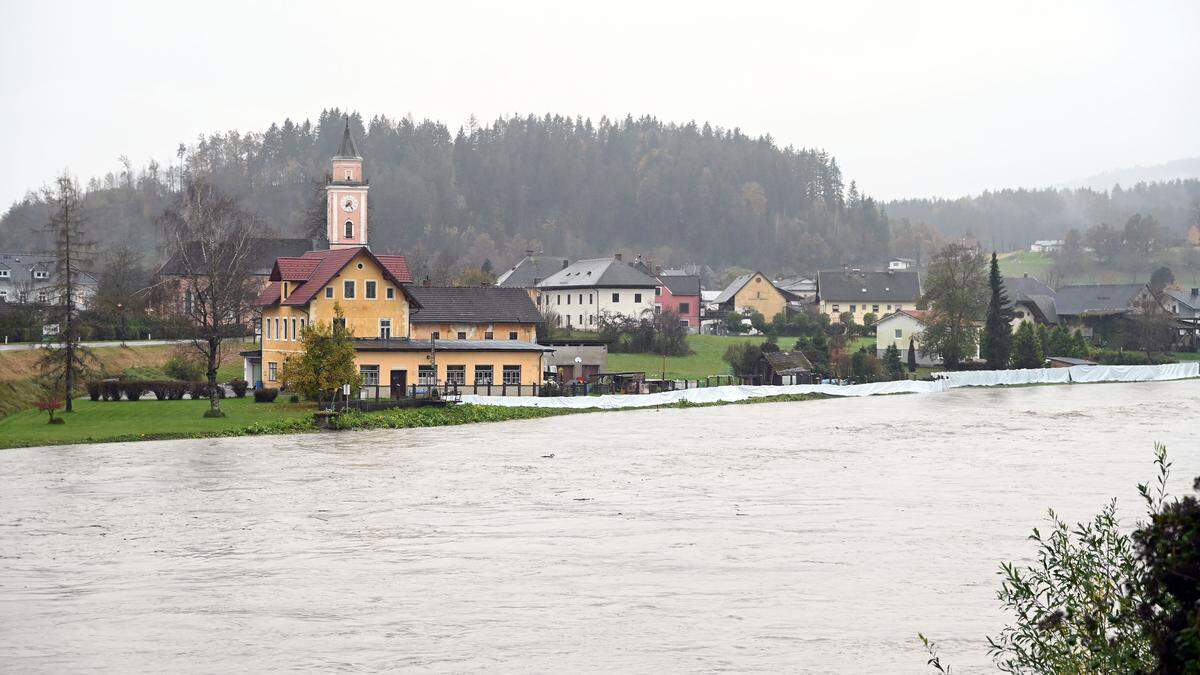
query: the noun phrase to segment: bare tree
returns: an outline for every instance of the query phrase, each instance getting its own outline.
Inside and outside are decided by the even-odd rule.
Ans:
[[[65,171],[54,182],[53,186],[44,190],[44,200],[51,208],[51,214],[47,228],[53,241],[55,256],[55,266],[51,296],[54,303],[50,313],[58,325],[57,344],[48,345],[40,360],[42,374],[55,387],[62,386],[64,390],[65,411],[73,411],[73,393],[78,376],[87,371],[93,359],[89,351],[80,345],[80,326],[77,307],[80,291],[80,266],[86,264],[92,251],[92,244],[84,234],[85,217],[83,212],[79,184]]]
[[[204,417],[221,417],[217,374],[224,340],[241,337],[246,333],[241,321],[259,290],[251,273],[255,240],[263,227],[257,217],[242,209],[235,198],[222,193],[205,179],[188,176],[183,189],[160,219],[175,254],[179,257],[183,291],[185,295],[181,313],[195,326],[196,335],[192,343],[206,361],[210,406]]]

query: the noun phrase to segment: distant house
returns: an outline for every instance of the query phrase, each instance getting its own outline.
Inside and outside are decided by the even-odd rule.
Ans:
[[[801,351],[785,352],[763,352],[756,363],[754,374],[757,382],[764,385],[807,384],[812,382],[812,365]]]
[[[608,370],[608,341],[593,339],[568,339],[543,340],[538,343],[554,350],[544,357],[548,376],[552,373],[554,378],[561,382],[566,382],[589,377]]]
[[[925,310],[909,310],[896,311],[883,317],[875,323],[877,356],[882,359],[888,346],[895,346],[900,352],[902,362],[906,359],[910,341],[916,351],[917,364],[925,366],[939,365],[943,362],[939,356],[921,354],[922,338],[929,312]],[[976,351],[967,358],[979,359],[978,344]]]
[[[190,242],[184,251],[175,251],[156,272],[156,286],[164,290],[156,306],[160,312],[173,313],[184,313],[190,310],[193,292],[186,280],[188,270],[187,257],[199,258],[199,242]],[[316,248],[312,239],[302,238],[258,238],[253,240],[250,247],[253,257],[249,266],[249,273],[255,280],[259,292],[265,289],[277,258],[300,257]]]
[[[820,313],[828,315],[835,322],[842,313],[848,312],[853,315],[856,322],[863,323],[866,314],[874,314],[877,318],[896,311],[915,309],[917,301],[921,294],[920,274],[915,270],[889,271],[835,270],[818,272],[818,306]]]
[[[56,258],[52,255],[17,253],[0,253],[0,301],[11,305],[28,304],[46,305],[60,302],[55,296],[61,280],[56,277]],[[98,285],[96,278],[88,272],[76,269],[77,290],[73,293],[76,307],[87,309],[93,301]]]
[[[1038,324],[1058,324],[1058,317],[1055,304],[1055,291],[1034,277],[1026,275],[1020,277],[1004,277],[1003,282],[1009,309],[1014,313],[1010,324],[1014,330],[1022,323],[1031,322]]]
[[[779,314],[786,312],[788,302],[791,298],[789,294],[778,287],[763,274],[758,271],[736,277],[712,302],[717,305],[719,313],[737,312],[741,314],[760,313],[769,321]]]
[[[917,267],[915,260],[904,258],[893,258],[888,262],[887,269],[894,271],[906,270]]]
[[[687,274],[683,270],[657,269],[656,279],[661,283],[656,289],[655,304],[657,311],[671,311],[679,315],[680,321],[691,332],[698,332],[700,325],[700,313],[702,301],[699,275]]]
[[[613,257],[577,261],[542,280],[536,287],[536,301],[542,313],[551,312],[556,315],[556,325],[596,331],[602,316],[621,317],[639,319],[653,316],[655,304],[655,291],[660,285],[659,280],[641,271],[623,260],[620,253]]]
[[[791,294],[801,301],[810,301],[815,298],[817,291],[817,281],[815,276],[804,276],[786,277],[776,281],[775,285],[784,291]]]
[[[1038,240],[1030,245],[1030,251],[1036,253],[1054,253],[1063,247],[1063,240]]]
[[[526,255],[512,267],[499,275],[496,280],[495,285],[499,287],[530,289],[532,297],[536,295],[532,290],[543,280],[567,267],[570,261],[565,258],[550,256],[535,256],[532,251],[526,251]]]
[[[479,287],[432,287],[411,285],[406,288],[420,307],[411,313],[411,335],[412,339],[509,340],[536,342],[536,326],[543,319],[526,290],[521,288]]]
[[[1184,319],[1200,319],[1200,288],[1194,287],[1188,290],[1169,288],[1164,290],[1164,304],[1167,310],[1177,317]]]
[[[1200,247],[1200,224],[1193,223],[1189,228],[1187,234],[1187,240],[1192,247]]]
[[[1136,304],[1150,297],[1149,290],[1145,284],[1104,284],[1100,285],[1080,285],[1060,287],[1055,295],[1055,306],[1060,322],[1072,329],[1079,329],[1086,337],[1093,337],[1097,331],[1104,332],[1111,325],[1134,312]]]

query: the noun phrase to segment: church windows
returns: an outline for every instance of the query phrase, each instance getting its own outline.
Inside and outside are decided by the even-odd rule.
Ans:
[[[354,299],[356,296],[355,280],[344,280],[343,297],[346,299]]]
[[[344,225],[344,238],[354,238],[354,226],[353,221],[347,220]]]

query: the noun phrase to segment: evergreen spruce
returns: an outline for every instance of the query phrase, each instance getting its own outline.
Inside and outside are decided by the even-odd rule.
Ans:
[[[989,368],[996,370],[1006,368],[1009,363],[1012,346],[1011,322],[1013,318],[1013,311],[1008,305],[1008,299],[1005,292],[996,254],[993,252],[991,257],[989,281],[990,298],[985,327],[985,337],[982,341],[983,355]]]
[[[1043,367],[1044,363],[1042,348],[1032,324],[1024,321],[1013,334],[1011,361],[1012,367],[1020,369],[1039,368]]]
[[[907,366],[910,372],[916,372],[918,367],[916,354],[915,343],[911,337],[907,352]]]

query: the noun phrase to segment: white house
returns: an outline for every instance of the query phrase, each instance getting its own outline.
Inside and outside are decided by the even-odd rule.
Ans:
[[[910,341],[915,350],[918,365],[927,366],[940,365],[942,361],[940,357],[922,355],[921,351],[925,320],[928,315],[928,310],[898,310],[883,317],[874,324],[876,331],[877,357],[882,359],[887,348],[893,345],[899,350],[902,362],[906,362]],[[979,358],[978,348],[971,358]]]
[[[659,285],[659,281],[628,264],[618,254],[611,258],[580,260],[549,276],[537,284],[535,302],[543,313],[554,313],[556,325],[586,330],[597,330],[601,316],[624,317],[638,319],[654,316],[656,289]]]
[[[56,259],[51,255],[19,253],[0,253],[0,302],[19,304],[31,303],[41,305],[58,303],[59,299],[54,296],[61,280],[57,278]],[[98,282],[90,273],[80,270],[75,280],[74,301],[79,308],[85,309],[90,306],[97,290]]]
[[[915,268],[916,264],[915,260],[904,258],[894,258],[889,261],[887,268],[889,270],[907,270],[911,268]]]
[[[1036,253],[1053,253],[1060,249],[1063,245],[1063,240],[1038,240],[1030,245],[1030,251]]]

